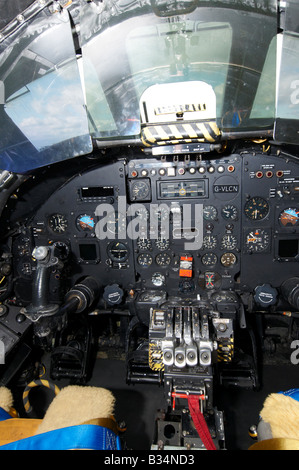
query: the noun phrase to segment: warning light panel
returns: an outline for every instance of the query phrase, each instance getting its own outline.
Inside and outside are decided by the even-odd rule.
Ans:
[[[193,269],[193,258],[194,257],[185,255],[180,257],[180,265],[179,276],[182,277],[186,277],[190,278],[192,277]]]

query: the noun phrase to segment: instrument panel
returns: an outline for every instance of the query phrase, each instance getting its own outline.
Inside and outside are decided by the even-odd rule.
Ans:
[[[194,298],[223,291],[254,292],[257,286],[268,284],[277,289],[285,279],[298,273],[299,247],[299,172],[297,162],[273,155],[243,153],[212,160],[203,160],[197,156],[173,156],[145,158],[142,154],[136,152],[136,158],[123,158],[94,168],[74,177],[47,200],[26,226],[34,246],[55,244],[70,267],[68,277],[70,284],[87,275],[95,276],[104,286],[117,285],[123,289],[125,295],[136,296],[149,292],[163,291],[167,296],[179,295]],[[17,259],[18,284],[28,277],[28,261],[19,252]]]

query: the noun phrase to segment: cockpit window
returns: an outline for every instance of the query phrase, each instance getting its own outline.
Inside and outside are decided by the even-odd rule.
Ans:
[[[67,12],[51,15],[44,10],[0,44],[0,79],[1,83],[0,122],[0,168],[18,173],[23,173],[35,168],[91,152],[92,146],[87,120],[81,81],[73,41],[69,16]]]
[[[293,143],[298,144],[299,140],[298,131],[299,109],[299,24],[299,3],[295,0],[289,0],[286,2],[285,17],[285,23],[283,26],[283,33],[280,34],[278,43],[281,51],[280,57],[281,57],[278,80],[278,89],[275,131],[275,137],[279,142]]]
[[[88,84],[86,92],[91,134],[97,138],[139,135],[141,123],[140,99],[145,90],[154,85],[181,82],[187,83],[192,81],[204,82],[212,87],[216,96],[217,123],[222,130],[248,129],[273,125],[275,113],[276,71],[276,39],[277,27],[276,2],[251,2],[239,2],[232,5],[230,1],[214,2],[200,2],[196,9],[191,2],[152,2],[106,2],[104,7],[100,2],[87,3],[82,10],[81,26],[85,80]]]
[[[140,138],[142,127],[147,120],[146,109],[168,86],[168,100],[155,101],[154,114],[168,122],[172,120],[170,110],[185,120],[213,119],[223,133],[247,132],[273,128],[276,117],[283,119],[286,100],[281,89],[276,110],[277,86],[277,36],[278,17],[276,0],[176,0],[113,0],[88,2],[81,0],[75,0],[71,3],[77,7],[76,27],[79,39],[76,56],[73,19],[70,11],[51,11],[46,7],[33,17],[25,21],[4,40],[0,38],[0,168],[20,173],[55,162],[90,153],[93,138],[104,141],[119,139]],[[291,53],[282,57],[286,76],[293,57],[297,38],[296,31],[284,40],[283,51]],[[297,96],[297,79],[292,78],[293,98]],[[298,118],[297,108],[292,107],[290,115]],[[285,83],[282,74],[279,83]],[[209,100],[213,105],[207,110]],[[289,106],[284,113],[289,115]]]

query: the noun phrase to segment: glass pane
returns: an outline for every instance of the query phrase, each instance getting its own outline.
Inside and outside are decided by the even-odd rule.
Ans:
[[[51,14],[44,10],[32,20],[24,24],[17,31],[2,42],[0,46],[0,78],[2,98],[0,102],[0,168],[18,173],[23,173],[42,166],[91,152],[92,146],[79,71],[74,48],[68,12]]]
[[[285,23],[285,29],[282,37],[281,56],[278,93],[277,108],[276,114],[277,116],[275,128],[275,139],[281,142],[299,144],[298,124],[299,116],[299,2],[289,0],[286,2]]]
[[[111,138],[139,135],[142,123],[140,99],[144,92],[154,85],[180,83],[201,82],[212,87],[216,98],[217,122],[222,130],[249,129],[273,126],[275,114],[276,84],[276,50],[277,18],[275,0],[251,1],[212,0],[200,1],[195,4],[192,0],[147,0],[132,2],[125,0],[110,0],[106,2],[94,1],[83,5],[81,13],[81,34],[84,72],[90,131],[95,138]]]

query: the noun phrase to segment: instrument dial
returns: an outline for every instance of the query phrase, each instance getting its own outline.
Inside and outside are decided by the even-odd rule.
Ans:
[[[144,238],[138,238],[137,243],[138,248],[141,250],[151,250],[152,248],[152,243],[150,239]]]
[[[211,235],[206,235],[203,240],[203,247],[207,249],[215,249],[217,245],[217,240],[215,236]]]
[[[217,256],[213,253],[205,253],[207,254],[203,255],[202,260],[201,258],[202,263],[206,266],[212,266],[216,264],[217,262]]]
[[[245,239],[246,249],[251,252],[262,252],[267,250],[270,244],[270,236],[268,232],[268,231],[260,229],[255,229],[250,231],[246,234]]]
[[[299,226],[299,208],[298,208],[291,207],[286,209],[280,214],[279,219],[280,223],[285,227],[290,227]]]
[[[154,273],[152,276],[152,280],[151,278],[153,285],[155,285],[157,287],[161,287],[165,282],[165,276],[163,274],[159,273]]]
[[[153,260],[151,255],[148,253],[142,253],[137,257],[137,261],[140,266],[144,267],[148,267],[152,264]]]
[[[228,234],[227,234],[222,238],[221,245],[221,249],[226,250],[234,250],[237,246],[237,239],[234,235]]]
[[[149,180],[137,180],[131,183],[131,200],[133,201],[137,201],[148,200],[150,197],[150,184]]]
[[[129,253],[127,246],[124,243],[120,242],[114,242],[109,245],[108,250],[108,255],[111,260],[115,262],[121,263],[127,260]]]
[[[153,211],[153,215],[155,219],[158,219],[158,221],[165,221],[169,219],[170,212],[170,208],[164,205],[158,207]]]
[[[222,208],[221,213],[222,217],[226,220],[237,220],[238,216],[238,211],[236,207],[232,205],[226,205],[226,206]]]
[[[76,225],[77,227],[80,231],[89,232],[93,230],[95,226],[95,223],[94,218],[87,214],[84,214],[77,217],[76,221]]]
[[[269,206],[268,202],[264,199],[260,197],[253,197],[246,202],[244,210],[245,214],[249,219],[254,220],[261,220],[265,218],[268,214],[269,212]]]
[[[236,263],[237,259],[234,253],[232,253],[226,252],[228,253],[224,253],[221,257],[221,264],[226,267],[230,267],[234,265]]]
[[[212,206],[205,206],[203,209],[203,218],[208,221],[215,220],[217,219],[218,213],[216,207]]]
[[[167,252],[163,252],[158,254],[155,259],[157,264],[160,266],[168,266],[171,262],[171,257]]]
[[[54,233],[58,233],[60,234],[66,232],[68,226],[68,222],[65,216],[57,213],[58,214],[55,214],[51,215],[48,221],[48,224],[50,228]]]
[[[167,250],[169,247],[170,243],[169,239],[162,238],[158,238],[155,242],[156,247],[160,250]]]
[[[149,218],[149,211],[144,207],[139,207],[136,211],[136,215],[137,215],[141,222],[146,223],[146,222]]]
[[[122,233],[126,234],[126,219],[124,215],[117,212],[111,212],[107,217],[107,229],[112,235],[116,236]]]
[[[69,245],[63,242],[58,241],[53,244],[54,248],[54,252],[55,256],[56,256],[63,261],[65,261],[68,257],[70,253],[70,249]]]

